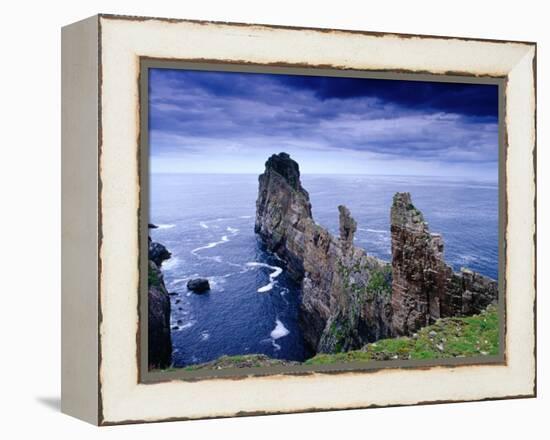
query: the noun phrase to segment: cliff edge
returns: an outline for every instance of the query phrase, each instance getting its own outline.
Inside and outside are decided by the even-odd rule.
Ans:
[[[389,263],[368,255],[365,250],[354,245],[354,235],[358,226],[347,207],[339,206],[339,236],[335,237],[314,221],[308,192],[301,185],[299,166],[287,153],[274,154],[266,161],[264,173],[259,176],[259,190],[256,208],[255,230],[267,248],[284,260],[291,275],[302,287],[300,322],[305,341],[313,352],[333,353],[358,349],[369,343],[385,338],[411,334],[443,317],[473,315],[497,300],[498,290],[496,281],[465,269],[456,274],[443,260],[443,238],[430,232],[421,212],[415,208],[409,193],[397,193],[394,198],[391,213],[392,259]]]
[[[172,346],[170,326],[170,316],[171,310],[169,294],[166,289],[161,268],[162,262],[171,257],[170,253],[161,243],[153,242],[149,236],[149,244],[148,251],[149,255],[148,266],[148,364],[150,369],[163,369],[169,367],[172,362]]]
[[[259,192],[257,202],[255,229],[268,249],[286,262],[289,272],[297,282],[301,283],[302,291],[300,322],[306,343],[314,352],[323,351],[330,352],[358,348],[366,343],[390,335],[391,315],[390,305],[391,271],[389,264],[370,256],[362,249],[355,246],[353,240],[357,225],[346,206],[339,206],[340,236],[335,238],[325,229],[314,222],[308,193],[301,184],[298,164],[285,152],[270,157],[266,163],[265,172],[259,176]]]
[[[456,273],[444,261],[444,243],[441,235],[430,233],[428,225],[420,211],[413,205],[410,193],[396,193],[393,199],[391,214],[392,267],[393,277],[392,287],[393,331],[395,335],[408,335],[422,327],[432,324],[440,318],[478,314],[498,298],[498,285],[496,281],[467,269],[462,269],[460,273]]]

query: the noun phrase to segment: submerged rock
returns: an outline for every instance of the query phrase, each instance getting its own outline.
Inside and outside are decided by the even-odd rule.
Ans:
[[[210,287],[208,279],[202,278],[195,278],[197,279],[192,279],[188,281],[187,286],[188,289],[196,293],[203,293],[211,289],[210,288]]]

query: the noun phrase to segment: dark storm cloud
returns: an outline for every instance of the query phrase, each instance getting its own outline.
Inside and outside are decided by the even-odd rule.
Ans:
[[[372,97],[401,106],[412,109],[437,111],[462,114],[470,116],[482,116],[496,118],[498,106],[498,92],[496,87],[492,85],[448,83],[442,82],[409,81],[393,80],[319,77],[293,76],[281,76],[278,81],[294,89],[300,90],[307,89],[312,91],[318,98],[324,100],[336,98],[341,99],[351,99],[359,97]]]
[[[469,162],[490,162],[498,160],[498,100],[497,86],[424,82],[212,72],[154,69],[150,71],[150,125],[153,155],[184,148],[211,154],[205,146],[227,145],[244,146],[299,146],[306,149],[325,149],[374,153],[389,158],[413,158],[426,161]]]

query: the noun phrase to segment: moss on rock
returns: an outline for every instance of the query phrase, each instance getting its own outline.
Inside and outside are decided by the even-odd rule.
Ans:
[[[499,320],[497,308],[491,305],[479,315],[467,317],[439,319],[435,324],[419,330],[414,336],[380,340],[366,345],[360,350],[331,354],[319,354],[304,363],[308,365],[315,365],[359,361],[410,359],[435,359],[493,355],[499,355]]]

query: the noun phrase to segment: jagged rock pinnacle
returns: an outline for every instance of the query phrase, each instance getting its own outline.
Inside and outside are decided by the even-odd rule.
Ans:
[[[357,229],[357,223],[353,218],[348,208],[343,205],[338,206],[339,214],[339,226],[340,238],[344,243],[349,244],[353,243],[354,235]]]
[[[424,220],[423,214],[413,205],[410,193],[406,192],[401,193],[399,192],[394,195],[391,210],[391,224],[395,226],[420,231],[427,230],[427,224]]]
[[[284,178],[292,188],[297,189],[301,186],[300,181],[300,172],[298,163],[292,159],[288,153],[282,152],[281,153],[272,155],[267,161],[265,165],[266,171],[271,170],[275,171]]]
[[[339,237],[335,237],[325,228],[314,222],[308,193],[301,184],[299,165],[285,152],[270,156],[265,165],[265,171],[259,177],[259,187],[256,208],[255,230],[268,250],[274,253],[284,262],[290,276],[301,284],[302,292],[299,319],[306,345],[314,352],[335,352],[361,348],[365,343],[391,336],[407,335],[441,317],[472,314],[481,310],[497,298],[497,283],[478,274],[455,274],[443,259],[443,238],[436,234],[431,234],[421,212],[413,205],[410,194],[406,192],[395,194],[391,210],[392,264],[368,255],[366,251],[352,243],[358,226],[347,207],[339,206]]]

